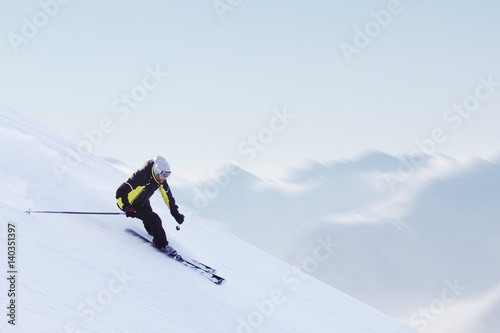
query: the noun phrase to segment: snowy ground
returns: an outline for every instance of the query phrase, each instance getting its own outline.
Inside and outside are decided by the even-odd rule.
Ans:
[[[114,198],[115,189],[128,176],[106,162],[91,155],[76,154],[71,144],[19,114],[0,106],[0,182],[2,189],[0,208],[2,215],[0,235],[4,263],[0,287],[2,307],[7,315],[9,302],[15,301],[15,326],[8,324],[9,317],[4,315],[0,325],[2,332],[135,332],[275,332],[410,333],[415,331],[374,309],[304,273],[313,273],[332,262],[341,248],[326,234],[316,238],[315,243],[301,249],[306,255],[300,263],[300,269],[293,268],[184,209],[189,216],[179,232],[174,229],[175,223],[158,195],[153,201],[153,207],[163,218],[169,239],[179,252],[212,265],[228,281],[222,286],[215,285],[128,235],[123,231],[127,226],[142,231],[140,221],[119,216],[89,216],[48,214],[28,215],[24,211],[28,209],[96,211],[117,211]],[[15,273],[8,273],[7,234],[15,235]],[[13,275],[16,279],[13,287],[7,279]],[[9,224],[15,228],[9,231]],[[9,289],[16,292],[9,295]]]

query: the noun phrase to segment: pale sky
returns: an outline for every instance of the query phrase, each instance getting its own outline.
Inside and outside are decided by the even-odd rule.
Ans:
[[[242,0],[200,1],[69,1],[65,0],[17,1],[1,0],[0,5],[0,102],[38,121],[61,135],[101,156],[119,159],[133,167],[139,167],[144,161],[157,155],[165,156],[175,172],[189,179],[205,178],[231,160],[252,171],[273,174],[311,159],[323,162],[354,157],[371,148],[398,155],[427,150],[459,157],[476,155],[487,157],[500,151],[496,145],[500,140],[500,40],[498,36],[500,5],[497,1],[325,1],[246,1]]]

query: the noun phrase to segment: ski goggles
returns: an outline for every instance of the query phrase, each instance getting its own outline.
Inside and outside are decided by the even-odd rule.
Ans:
[[[162,177],[167,178],[170,176],[171,172],[172,171],[161,171],[160,174]]]

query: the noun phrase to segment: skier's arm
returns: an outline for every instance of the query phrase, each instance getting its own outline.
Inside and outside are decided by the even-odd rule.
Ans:
[[[160,192],[165,202],[169,208],[172,216],[174,217],[176,221],[180,224],[184,221],[184,215],[180,214],[178,210],[178,206],[176,204],[169,187],[167,183],[165,181],[160,187]]]
[[[133,189],[131,185],[127,182],[123,182],[117,190],[116,193],[116,197],[118,205],[121,210],[122,208],[130,206],[130,203],[128,199],[129,195],[129,194]]]
[[[172,214],[174,213],[172,212],[178,211],[178,207],[175,203],[175,199],[173,197],[169,187],[166,183],[163,183],[160,187],[159,189],[162,196],[165,202],[169,208]]]
[[[117,202],[120,209],[130,206],[137,197],[143,190],[147,181],[147,171],[148,167],[146,162],[146,164],[143,168],[136,171],[128,178],[126,182],[122,183],[117,190],[116,195]]]

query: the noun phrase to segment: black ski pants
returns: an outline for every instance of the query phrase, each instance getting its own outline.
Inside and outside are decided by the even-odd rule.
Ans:
[[[168,243],[165,232],[162,226],[162,222],[159,216],[154,212],[150,209],[145,209],[137,210],[136,217],[142,221],[147,232],[154,237],[153,242],[156,248],[162,248],[168,245]]]

